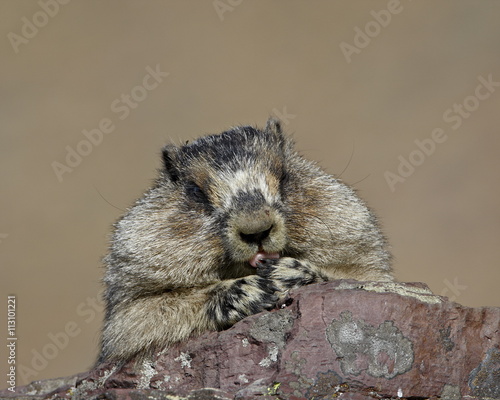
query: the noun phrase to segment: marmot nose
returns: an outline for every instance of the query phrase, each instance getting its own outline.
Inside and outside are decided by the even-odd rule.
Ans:
[[[246,243],[251,244],[261,244],[269,235],[274,225],[270,225],[270,227],[264,230],[261,230],[257,232],[247,233],[240,232],[240,236],[242,240]]]

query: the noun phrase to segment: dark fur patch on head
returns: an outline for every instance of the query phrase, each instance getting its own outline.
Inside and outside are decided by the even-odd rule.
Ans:
[[[248,160],[260,159],[262,155],[271,152],[278,155],[282,155],[284,143],[286,139],[283,135],[266,130],[261,130],[248,126],[235,128],[215,135],[205,136],[179,148],[177,163],[184,166],[189,164],[194,160],[206,160],[210,166],[216,170],[227,170],[228,168],[236,170],[245,165]]]

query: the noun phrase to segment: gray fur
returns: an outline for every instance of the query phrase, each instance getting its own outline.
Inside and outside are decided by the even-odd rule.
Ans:
[[[218,135],[206,136],[183,146],[167,145],[163,151],[164,164],[155,183],[116,224],[109,253],[105,259],[106,311],[100,361],[124,361],[136,356],[140,358],[205,331],[227,328],[244,317],[273,307],[288,289],[306,284],[342,278],[362,280],[393,280],[386,242],[372,213],[352,189],[323,171],[314,163],[305,159],[295,151],[292,140],[282,132],[279,121],[270,119],[265,129],[237,127]],[[248,262],[259,250],[266,254],[279,253],[280,259],[264,259],[254,268]]]

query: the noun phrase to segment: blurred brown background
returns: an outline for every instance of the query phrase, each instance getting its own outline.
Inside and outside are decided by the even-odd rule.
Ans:
[[[1,25],[0,136],[0,195],[1,335],[7,337],[6,295],[17,297],[17,384],[87,370],[96,356],[103,307],[97,302],[102,272],[99,259],[105,254],[110,225],[147,187],[155,175],[161,146],[172,139],[177,143],[239,124],[264,124],[269,115],[282,116],[286,130],[294,134],[299,149],[330,172],[353,184],[378,214],[393,247],[397,277],[403,281],[425,281],[433,291],[468,306],[500,306],[498,249],[500,228],[500,208],[498,202],[500,83],[500,3],[493,1],[331,1],[131,1],[3,0],[0,4]],[[7,355],[2,344],[0,357],[1,388],[6,387]]]

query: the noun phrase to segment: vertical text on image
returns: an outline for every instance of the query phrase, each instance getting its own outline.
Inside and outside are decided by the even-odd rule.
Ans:
[[[16,296],[10,294],[7,298],[7,344],[8,352],[7,365],[8,363],[7,380],[8,390],[14,392],[16,385],[16,356],[17,346],[16,323]]]

